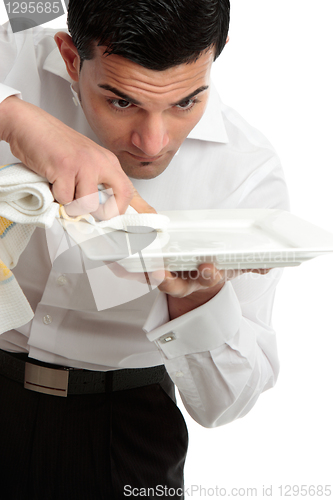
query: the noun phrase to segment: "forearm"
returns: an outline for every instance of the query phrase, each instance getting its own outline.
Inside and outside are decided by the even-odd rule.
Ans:
[[[9,143],[9,139],[12,126],[11,123],[12,123],[15,106],[16,101],[21,101],[15,94],[4,99],[0,104],[0,114],[1,118],[0,123],[0,140],[3,140]]]
[[[49,121],[50,115],[34,105],[24,101],[14,94],[5,99],[0,104],[0,114],[1,118],[0,125],[0,139],[8,143],[10,147],[12,154],[19,159],[26,165],[37,173],[41,173],[34,167],[39,163],[35,161],[31,161],[31,158],[38,153],[38,143],[43,141],[43,122],[45,127]]]
[[[24,164],[28,164],[27,158],[29,149],[25,148],[25,144],[26,140],[25,135],[25,128],[33,127],[33,123],[29,122],[29,119],[25,120],[26,113],[29,112],[29,109],[32,105],[23,101],[17,95],[12,95],[4,99],[0,104],[0,114],[1,118],[0,123],[0,139],[8,143],[12,153],[15,157],[21,160]]]
[[[60,121],[49,114],[37,106],[22,100],[15,95],[6,98],[0,105],[0,113],[1,117],[0,128],[0,139],[8,143],[14,156],[18,158],[32,170],[51,181],[48,174],[47,162],[44,159],[52,155],[56,158],[56,151],[51,149],[56,140],[52,136],[53,131],[61,130],[69,135],[72,130]],[[58,161],[61,157],[61,142],[56,144],[58,153]]]

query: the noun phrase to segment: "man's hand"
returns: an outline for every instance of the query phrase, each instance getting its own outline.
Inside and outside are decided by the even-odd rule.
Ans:
[[[162,270],[146,273],[135,273],[126,271],[121,265],[116,262],[114,264],[106,263],[111,270],[116,276],[132,281],[137,281],[151,285],[158,285],[159,290],[167,294],[169,312],[171,320],[176,318],[204,304],[214,297],[222,288],[227,281],[233,279],[242,274],[250,272],[258,274],[267,274],[271,269],[223,270],[217,270],[213,264],[205,263],[198,266],[198,268],[192,271],[180,272],[171,272],[166,270]]]
[[[36,106],[21,100],[14,95],[4,100],[0,105],[1,118],[0,131],[0,140],[4,140],[9,143],[13,155],[20,159],[26,166],[50,182],[54,198],[60,203],[64,205],[77,200],[66,208],[67,213],[72,216],[95,212],[99,209],[98,184],[102,184],[113,193],[99,214],[99,218],[108,219],[115,215],[123,214],[133,198],[131,205],[140,212],[151,212],[151,207],[144,202],[135,191],[131,182],[123,171],[117,158],[113,153],[95,143]]]
[[[172,273],[168,271],[159,271],[151,274],[153,278],[161,278],[161,272],[165,273],[164,279],[158,287],[159,289],[167,294],[170,319],[174,319],[206,303],[218,293],[227,281],[248,272],[263,274],[269,273],[270,269],[226,270],[217,270],[213,264],[200,264],[196,270],[182,273]]]

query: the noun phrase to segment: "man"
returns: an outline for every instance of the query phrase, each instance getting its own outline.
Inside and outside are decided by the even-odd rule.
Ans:
[[[98,312],[94,310],[86,276],[59,273],[52,265],[43,230],[36,230],[14,273],[36,314],[32,322],[0,336],[1,356],[17,366],[29,356],[29,364],[56,369],[69,368],[68,398],[26,390],[8,370],[1,377],[1,422],[3,450],[1,480],[7,498],[120,498],[130,492],[157,498],[162,487],[177,492],[176,498],[182,498],[183,468],[187,445],[186,425],[175,404],[170,377],[178,387],[187,410],[199,423],[208,427],[222,425],[246,414],[263,391],[274,385],[278,371],[275,338],[271,325],[271,308],[279,272],[274,270],[265,275],[247,273],[228,281],[232,275],[216,270],[211,263],[200,264],[196,275],[173,275],[167,272],[159,290],[122,305]],[[38,29],[13,35],[8,27],[3,30],[1,41],[2,63],[1,71],[2,91],[0,138],[4,141],[0,146],[1,164],[19,160],[50,181],[55,200],[66,205],[69,215],[92,212],[104,219],[125,211],[129,203],[140,212],[171,209],[248,208],[287,208],[288,204],[283,174],[275,152],[265,138],[246,124],[236,113],[221,104],[210,81],[210,67],[226,43],[229,23],[229,4],[227,0],[196,2],[192,0],[92,1],[70,0],[68,16],[69,33],[55,34],[56,49],[51,32]],[[98,203],[97,186],[102,183],[115,193],[103,210]],[[49,236],[56,247],[60,239],[56,225]],[[84,375],[89,381],[89,394],[84,394]],[[22,101],[16,96],[22,90]]]

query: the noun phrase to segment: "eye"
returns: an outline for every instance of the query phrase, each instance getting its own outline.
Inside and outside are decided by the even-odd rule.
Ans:
[[[132,104],[129,102],[125,100],[121,99],[108,99],[108,101],[111,105],[117,109],[121,110],[124,109],[128,109]]]
[[[200,102],[196,99],[189,99],[185,101],[178,104],[177,105],[176,107],[180,109],[185,111],[190,109],[198,102]]]

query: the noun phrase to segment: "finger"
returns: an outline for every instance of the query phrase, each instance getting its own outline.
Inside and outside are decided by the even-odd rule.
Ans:
[[[117,215],[125,213],[133,197],[134,193],[134,188],[131,182],[126,175],[122,171],[122,175],[116,172],[116,173],[112,175],[112,183],[109,181],[105,181],[103,182],[106,188],[112,188],[114,194],[113,201],[108,200],[105,205],[105,213],[106,219],[111,218],[115,212],[116,209]]]
[[[101,166],[103,175],[100,175],[99,182],[100,183],[104,184],[105,188],[112,188],[119,214],[124,214],[126,211],[134,195],[135,190],[132,183],[122,168],[118,159],[114,154],[107,150],[103,150],[106,157],[106,164]],[[106,208],[106,214],[110,219],[114,208],[110,202],[105,208]],[[110,208],[111,212],[111,215],[107,212]]]
[[[268,269],[259,269],[252,271],[255,272],[256,272],[256,273],[265,275],[266,274],[272,270],[272,268]]]
[[[81,200],[77,206],[81,212],[86,209],[85,213],[93,213],[101,220],[107,220],[125,212],[133,196],[134,189],[132,183],[123,171],[115,165],[112,164],[112,180],[110,182],[110,177],[106,178],[97,174],[100,173],[93,171],[87,173],[77,180],[75,194],[75,198]],[[105,190],[101,191],[108,194],[112,193],[114,196],[107,196],[105,203],[101,203],[100,197],[100,193],[98,189],[98,184],[104,184]],[[111,167],[108,164],[108,172]]]
[[[107,220],[118,215],[120,215],[121,211],[118,206],[117,202],[117,198],[114,196],[108,196],[107,200],[104,204],[100,205],[98,209],[92,215],[97,218],[101,220]],[[134,193],[132,198],[128,199],[132,207],[139,213],[156,213],[155,209],[148,204],[137,192],[134,187],[131,188]],[[109,192],[113,190],[107,189],[102,192]]]
[[[165,271],[165,277],[158,287],[160,291],[177,298],[181,298],[186,296],[198,290],[202,287],[198,281],[189,278],[185,279],[181,277],[176,273],[172,273],[168,271]],[[151,275],[156,279],[160,276],[155,272]]]
[[[226,277],[226,281],[228,281],[236,278],[243,274],[244,274],[245,271],[242,269],[227,269],[225,273]]]
[[[51,189],[54,198],[59,204],[65,205],[69,203],[74,199],[75,189],[74,178],[72,182],[68,179],[65,180],[60,178],[53,182]]]
[[[99,199],[98,190],[95,191],[83,196],[78,196],[75,194],[76,198],[70,203],[66,205],[66,210],[67,214],[73,217],[80,215],[89,214],[94,212],[98,209],[99,205]]]
[[[104,261],[104,263],[117,277],[124,278],[129,274],[125,269],[124,267],[120,265],[116,262],[112,262]]]
[[[162,279],[157,280],[153,278],[152,273],[144,272],[141,273],[137,272],[129,272],[122,266],[116,262],[105,262],[108,268],[112,271],[114,275],[118,277],[126,280],[139,282],[143,284],[154,285],[156,286],[161,283]],[[163,275],[164,278],[164,272]]]
[[[263,274],[263,275],[268,273],[268,272],[272,270],[272,268],[268,268],[270,269],[251,269],[243,270],[244,273],[248,273],[250,272],[258,274]]]
[[[201,285],[206,288],[212,287],[219,283],[224,282],[226,278],[226,274],[224,270],[218,270],[213,264],[209,264],[205,263],[198,266],[198,279]]]
[[[147,203],[139,194],[135,188],[133,188],[134,192],[131,202],[131,206],[139,213],[156,213],[156,210]]]
[[[94,212],[92,212],[92,214],[96,219],[103,220],[108,220],[119,215],[121,215],[120,214],[115,197],[113,195],[108,197],[107,201],[99,205],[98,209]]]
[[[212,264],[203,264],[198,267],[201,275],[199,279],[201,284],[207,288],[213,287],[218,284],[234,279],[242,274],[247,271],[241,269],[237,269],[219,270]],[[249,269],[248,272],[252,272]]]
[[[131,273],[127,271],[124,267],[115,262],[109,263],[111,262],[105,262],[106,266],[111,270],[114,275],[120,278],[132,281],[140,282],[145,284],[147,281],[144,273]]]

